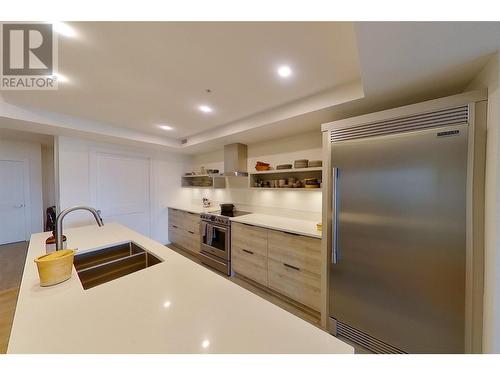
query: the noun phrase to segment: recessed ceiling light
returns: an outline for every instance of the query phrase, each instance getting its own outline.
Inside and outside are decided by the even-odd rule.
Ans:
[[[166,301],[163,305],[165,308],[169,308],[171,306],[171,302],[170,301]]]
[[[206,339],[202,341],[202,347],[204,348],[208,348],[210,345],[210,341]]]
[[[291,68],[289,66],[283,65],[278,68],[277,72],[280,77],[286,78],[290,76],[291,76],[292,72]]]
[[[207,105],[201,105],[197,108],[201,111],[205,113],[209,113],[213,112],[213,109]]]
[[[158,125],[158,127],[164,130],[165,130],[169,131],[175,129],[171,126],[162,124],[160,125]]]
[[[75,30],[70,26],[67,24],[63,22],[54,22],[53,24],[52,22],[53,28],[53,30],[59,34],[68,37],[74,37],[77,35]]]
[[[54,79],[55,77],[59,83],[63,83],[68,82],[68,78],[62,74],[60,73],[55,73],[54,75]]]

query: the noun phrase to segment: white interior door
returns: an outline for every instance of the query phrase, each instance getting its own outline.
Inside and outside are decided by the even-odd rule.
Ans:
[[[95,196],[96,209],[100,210],[104,222],[117,222],[145,235],[150,237],[150,160],[146,158],[125,156],[98,152],[96,155]]]
[[[24,172],[24,161],[6,161],[0,160],[0,244],[24,241],[26,240],[26,208],[25,195]]]

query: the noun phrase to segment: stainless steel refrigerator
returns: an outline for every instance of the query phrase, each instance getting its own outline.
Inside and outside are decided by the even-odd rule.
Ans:
[[[385,353],[465,353],[466,253],[468,146],[468,106],[431,115],[379,125],[339,128],[331,132],[332,201],[331,254],[329,278],[329,310],[333,333],[343,336],[376,352]]]

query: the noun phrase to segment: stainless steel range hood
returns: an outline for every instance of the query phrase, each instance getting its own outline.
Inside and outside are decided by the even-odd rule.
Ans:
[[[224,176],[228,176],[243,177],[248,176],[247,167],[247,145],[239,143],[232,143],[224,146]]]

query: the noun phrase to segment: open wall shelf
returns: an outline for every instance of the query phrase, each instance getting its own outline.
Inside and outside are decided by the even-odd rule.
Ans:
[[[280,180],[286,180],[288,184],[290,178],[293,178],[297,180],[303,181],[307,178],[314,178],[321,182],[322,178],[322,167],[310,167],[312,168],[288,169],[249,172],[249,188],[256,190],[279,190],[284,191],[288,190],[317,191],[321,191],[321,188],[307,188],[303,187],[299,188],[287,187],[268,187],[270,186],[257,187],[256,185],[259,181],[263,181],[265,185],[267,181]]]
[[[226,188],[226,177],[219,175],[188,175],[181,177],[181,186],[184,187],[212,188]]]

